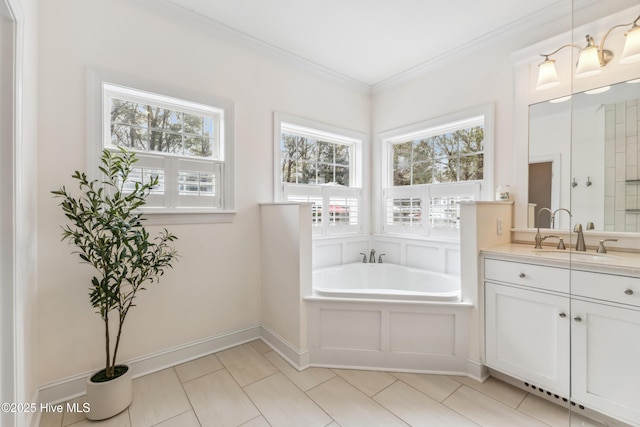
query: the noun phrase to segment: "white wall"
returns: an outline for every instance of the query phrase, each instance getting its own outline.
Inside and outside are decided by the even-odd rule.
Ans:
[[[235,110],[236,206],[238,213],[232,224],[198,225],[174,225],[167,227],[179,237],[176,246],[183,257],[159,284],[141,295],[126,327],[120,360],[124,361],[236,329],[255,325],[261,321],[261,259],[259,202],[272,202],[273,111],[287,112],[367,134],[370,128],[369,95],[278,62],[190,26],[122,0],[52,0],[41,3],[40,38],[40,130],[38,189],[39,215],[39,324],[40,384],[45,384],[102,367],[102,325],[90,306],[86,290],[92,271],[68,253],[73,249],[60,241],[60,226],[65,219],[49,192],[63,184],[70,186],[72,171],[85,169],[86,103],[86,69],[90,67],[126,74],[178,90],[207,92],[233,101]]]
[[[311,204],[278,203],[278,204],[261,204],[261,221],[262,255],[263,266],[262,271],[262,325],[266,332],[266,340],[299,369],[308,365],[307,320],[307,306],[302,298],[312,295],[312,274],[311,265],[312,239]]]

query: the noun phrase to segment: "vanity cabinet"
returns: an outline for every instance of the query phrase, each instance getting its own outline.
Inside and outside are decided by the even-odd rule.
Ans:
[[[485,364],[494,369],[560,395],[570,397],[575,402],[588,408],[635,425],[640,425],[640,278],[506,260],[484,257],[485,337]]]
[[[569,367],[570,301],[567,295],[550,291],[549,288],[556,287],[564,289],[568,280],[562,283],[562,278],[566,277],[567,270],[521,263],[487,259],[485,263],[485,326],[486,365],[559,394],[569,395]]]
[[[571,305],[571,348],[572,398],[576,401],[605,413],[631,421],[635,424],[640,424],[640,279],[630,277],[606,275],[577,271],[572,274],[572,286],[575,290]]]

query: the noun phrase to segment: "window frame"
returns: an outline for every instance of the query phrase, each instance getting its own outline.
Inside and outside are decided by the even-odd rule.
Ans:
[[[365,228],[367,213],[366,200],[363,193],[363,148],[365,140],[365,134],[289,114],[274,112],[274,199],[276,203],[286,203],[288,195],[296,195],[303,198],[305,193],[309,196],[321,200],[323,205],[331,206],[330,199],[337,197],[357,198],[357,224],[337,224],[323,218],[319,226],[313,227],[312,234],[316,236],[328,236],[361,234]],[[320,184],[286,183],[282,181],[281,164],[282,153],[281,146],[281,137],[283,130],[292,129],[297,134],[301,134],[316,138],[326,138],[331,142],[350,145],[349,178],[349,186],[335,186]]]
[[[376,197],[376,205],[379,206],[376,224],[376,231],[383,234],[394,234],[427,237],[459,238],[459,230],[445,227],[430,227],[429,222],[429,208],[430,198],[437,197],[472,195],[478,200],[491,200],[493,195],[494,147],[494,104],[487,104],[443,116],[415,123],[378,134],[376,148],[380,160],[374,173],[378,173]],[[402,141],[408,141],[413,138],[442,133],[458,128],[460,124],[471,123],[473,118],[483,116],[483,179],[479,180],[393,186],[393,144]],[[421,223],[415,225],[387,224],[387,202],[393,198],[413,198],[421,200]]]
[[[174,155],[170,153],[136,151],[141,166],[150,165],[157,165],[160,160],[173,159],[165,163],[174,166],[181,162],[204,162],[220,172],[221,184],[216,189],[220,202],[220,207],[188,206],[176,206],[176,200],[170,202],[172,207],[162,206],[146,206],[140,210],[145,213],[148,225],[232,222],[235,216],[234,163],[233,102],[203,93],[195,93],[175,88],[168,85],[158,85],[145,79],[138,79],[98,70],[90,69],[87,76],[88,88],[87,93],[89,110],[87,123],[88,143],[87,155],[88,175],[91,179],[100,179],[100,173],[98,168],[102,149],[115,149],[111,144],[109,104],[104,85],[133,91],[140,94],[139,101],[156,105],[160,104],[171,109],[189,110],[188,105],[200,105],[221,113],[219,146],[221,160],[192,156]],[[183,198],[177,190],[165,193],[165,197]],[[176,102],[166,102],[167,97]],[[104,120],[108,118],[109,124]]]

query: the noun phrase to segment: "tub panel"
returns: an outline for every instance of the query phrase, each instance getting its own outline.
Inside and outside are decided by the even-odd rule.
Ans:
[[[381,350],[381,311],[342,310],[320,309],[320,348],[346,349],[361,350]],[[349,325],[348,329],[344,325]]]
[[[455,315],[451,313],[442,314],[432,313],[422,313],[390,312],[390,352],[403,352],[455,356],[455,338],[456,334]]]
[[[468,333],[469,315],[472,305],[464,302],[449,303],[384,301],[342,300],[309,296],[305,301],[309,306],[309,366],[361,369],[375,369],[462,375],[469,373],[468,357],[469,353]]]

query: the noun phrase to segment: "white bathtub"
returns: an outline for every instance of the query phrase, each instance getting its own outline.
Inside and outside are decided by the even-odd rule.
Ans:
[[[315,295],[329,297],[368,299],[379,299],[433,301],[460,301],[460,277],[387,263],[378,264],[361,262],[326,268],[320,269],[313,272],[313,287]]]

